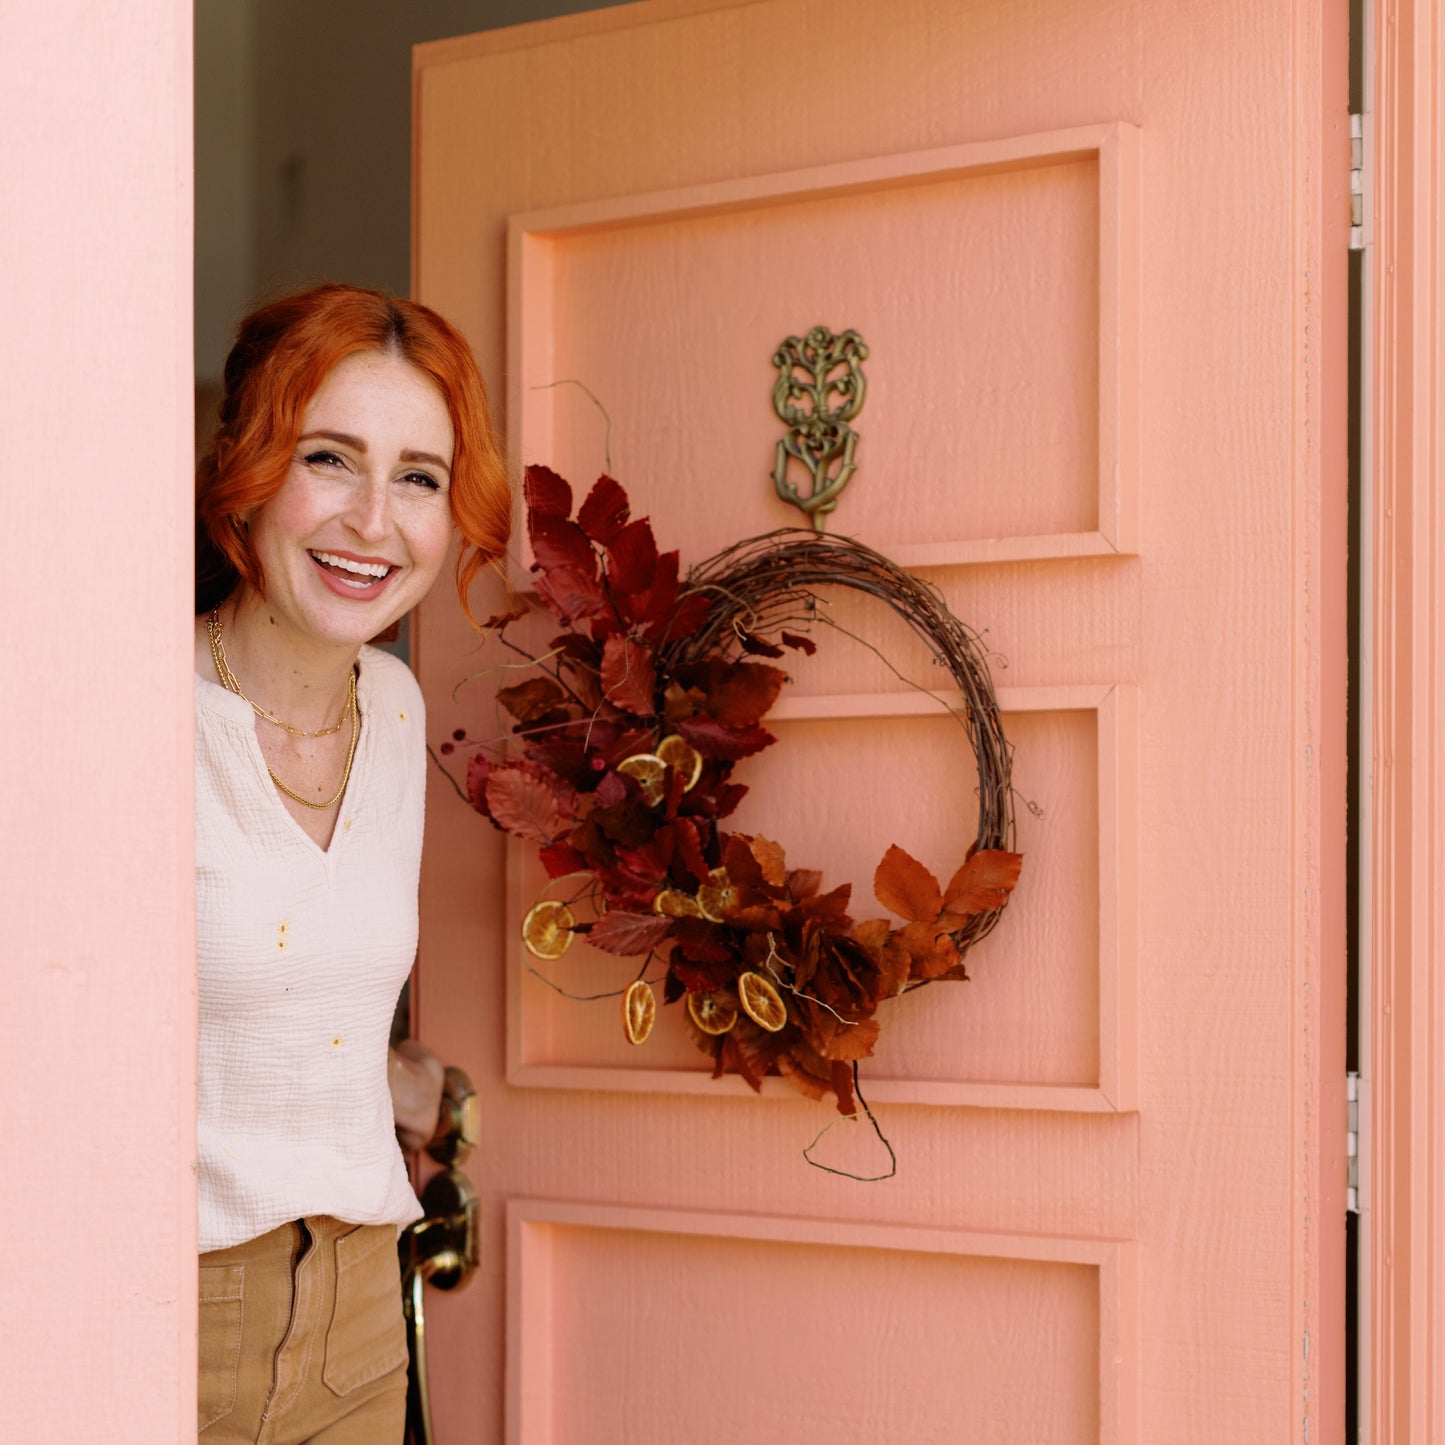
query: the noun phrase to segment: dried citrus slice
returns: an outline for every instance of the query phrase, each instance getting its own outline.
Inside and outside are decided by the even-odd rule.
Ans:
[[[622,1008],[624,1032],[629,1042],[635,1045],[643,1043],[650,1033],[655,1020],[657,1008],[655,995],[651,987],[645,980],[637,979],[629,986],[624,995]]]
[[[738,1005],[729,990],[720,990],[706,993],[688,994],[687,1011],[693,1022],[702,1032],[715,1036],[726,1034],[736,1024],[739,1014]]]
[[[680,774],[684,780],[684,790],[690,790],[699,780],[704,765],[702,755],[680,735],[674,734],[665,738],[658,744],[656,756]]]
[[[721,867],[709,871],[710,882],[698,890],[697,899],[702,916],[712,922],[721,922],[727,910],[735,906],[737,902],[737,895],[725,868]]]
[[[559,900],[543,899],[533,906],[523,921],[521,932],[524,945],[536,957],[547,960],[559,959],[568,949],[574,937],[572,929],[576,919],[568,906]]]
[[[653,899],[652,908],[656,914],[673,917],[701,917],[701,909],[696,899],[689,895],[678,890],[666,889],[659,892]]]
[[[777,1032],[783,1029],[787,1021],[786,1008],[780,995],[771,982],[754,972],[749,971],[742,974],[738,980],[739,1000],[743,1009],[753,1021],[769,1032]]]
[[[655,806],[663,797],[665,788],[664,779],[666,765],[662,759],[654,754],[635,754],[621,761],[616,767],[617,772],[633,778],[639,783],[644,797],[649,804]]]

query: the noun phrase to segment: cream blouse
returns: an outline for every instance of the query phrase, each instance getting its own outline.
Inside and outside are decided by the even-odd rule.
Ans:
[[[426,763],[422,699],[409,669],[392,656],[366,646],[361,650],[357,697],[363,721],[354,765],[329,848],[323,851],[290,817],[268,775],[250,707],[243,699],[198,676],[196,680],[196,890],[200,1008],[198,1137],[199,1159],[199,1247],[203,1251],[234,1246],[304,1214],[327,1214],[357,1224],[407,1223],[421,1215],[395,1135],[387,1077],[389,1029],[397,997],[415,956]]]

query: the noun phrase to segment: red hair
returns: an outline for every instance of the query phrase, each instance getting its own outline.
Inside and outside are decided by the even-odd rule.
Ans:
[[[450,323],[420,303],[350,286],[327,283],[265,304],[245,318],[226,363],[219,429],[198,464],[196,487],[196,611],[206,613],[226,598],[241,581],[264,593],[264,576],[240,519],[274,499],[285,481],[307,405],[333,368],[347,355],[378,350],[405,360],[434,381],[445,399],[455,435],[449,506],[463,543],[457,559],[456,580],[463,611],[475,623],[467,593],[478,571],[503,554],[510,534],[511,505],[504,459],[492,428],[484,384],[466,340]]]

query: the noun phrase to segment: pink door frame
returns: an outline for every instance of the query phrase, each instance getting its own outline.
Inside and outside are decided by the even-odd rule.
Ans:
[[[1380,0],[1375,9],[1373,72],[1376,100],[1370,161],[1376,181],[1368,265],[1374,299],[1367,343],[1372,358],[1365,399],[1374,423],[1366,445],[1367,466],[1373,478],[1369,658],[1372,794],[1369,813],[1371,922],[1365,938],[1370,1008],[1364,1121],[1372,1157],[1365,1160],[1364,1194],[1367,1297],[1362,1365],[1368,1391],[1363,1414],[1371,1441],[1418,1445],[1445,1437],[1445,1177],[1445,1079],[1445,916],[1439,901],[1445,891],[1445,443],[1445,141],[1445,20],[1433,0]]]
[[[0,244],[6,291],[0,373],[7,703],[0,711],[0,813],[5,838],[0,927],[6,1005],[0,1019],[0,1138],[7,1159],[0,1218],[9,1246],[0,1289],[5,1384],[0,1389],[0,1439],[148,1443],[195,1438],[195,1003],[192,861],[191,467],[193,446],[191,0],[143,0],[122,7],[53,0],[0,10]]]

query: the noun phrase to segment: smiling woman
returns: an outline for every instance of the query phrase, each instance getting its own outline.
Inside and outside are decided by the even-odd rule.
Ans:
[[[422,696],[404,664],[366,644],[418,602],[436,582],[455,529],[462,537],[456,577],[463,610],[471,578],[505,549],[511,508],[481,380],[464,339],[427,307],[354,288],[328,285],[274,302],[247,318],[227,365],[220,431],[197,469],[196,687],[197,913],[200,1025],[198,1120],[201,1323],[198,1431],[212,1441],[400,1441],[405,1403],[405,1344],[395,1246],[396,1229],[420,1215],[397,1141],[417,1148],[435,1124],[442,1069],[423,1049],[387,1054],[389,1020],[415,954],[425,766]]]

